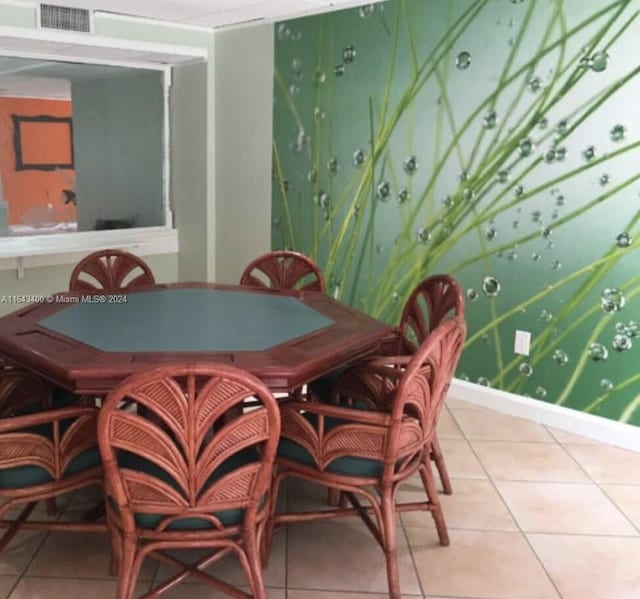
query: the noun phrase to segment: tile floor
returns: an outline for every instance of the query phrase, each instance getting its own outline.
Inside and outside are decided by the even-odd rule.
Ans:
[[[403,598],[469,599],[640,599],[640,455],[452,399],[441,419],[439,432],[454,487],[454,495],[442,497],[452,543],[448,548],[439,547],[430,515],[422,513],[403,514],[399,520],[400,567]],[[266,578],[270,599],[382,599],[387,596],[383,556],[361,522],[352,519],[293,525],[281,531],[276,537]],[[82,597],[105,599],[114,597],[115,581],[107,575],[108,544],[101,535],[21,533],[0,557],[0,599],[50,599]],[[324,499],[322,489],[290,483],[287,500],[297,507]],[[206,586],[184,584],[165,596],[171,599],[215,599],[220,596]],[[143,570],[138,588],[141,594],[169,571],[149,562]],[[243,583],[239,567],[230,559],[215,567],[231,583]],[[61,517],[69,517],[91,504],[92,497],[76,496],[69,500]],[[418,483],[411,480],[401,493],[403,499],[421,496]]]

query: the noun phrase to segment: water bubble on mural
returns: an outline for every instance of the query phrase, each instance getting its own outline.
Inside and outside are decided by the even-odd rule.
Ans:
[[[542,86],[542,82],[540,78],[541,77],[535,76],[530,79],[528,84],[530,91],[534,93],[538,92],[541,88]]]
[[[408,189],[409,188],[403,187],[399,189],[397,197],[398,203],[403,204],[407,202],[410,198],[410,193]]]
[[[291,31],[287,25],[283,23],[278,26],[277,34],[280,41],[285,41],[290,39],[291,37]]]
[[[520,224],[519,220],[514,220],[512,223],[513,230],[514,229],[518,229],[520,225]]]
[[[312,76],[312,81],[314,85],[318,86],[323,84],[326,80],[326,74],[320,69],[315,69]]]
[[[541,258],[541,254],[538,252],[533,252],[532,255],[532,259],[535,261],[539,261]]]
[[[619,234],[616,238],[616,245],[621,248],[625,248],[630,246],[632,242],[632,238],[631,237],[628,233],[624,232]]]
[[[626,332],[630,337],[635,338],[640,337],[640,321],[629,321],[626,326],[627,328]]]
[[[464,170],[463,170],[459,173],[458,178],[460,182],[462,182],[466,181],[468,177],[468,171]]]
[[[526,377],[530,377],[533,373],[533,369],[531,365],[528,362],[524,362],[520,364],[518,369],[520,374]]]
[[[517,245],[508,250],[506,256],[508,260],[514,260],[518,258]]]
[[[447,208],[451,208],[454,204],[454,199],[449,195],[447,195],[443,201],[444,206]]]
[[[353,63],[356,57],[356,48],[352,45],[347,45],[343,50],[342,54],[343,60],[345,64],[349,64]]]
[[[384,245],[380,243],[376,244],[376,253],[380,254],[381,253],[384,251]]]
[[[521,157],[526,157],[530,155],[533,151],[535,147],[534,143],[529,137],[522,139],[519,143],[519,152]]]
[[[397,304],[400,300],[400,296],[397,292],[393,292],[391,297],[391,301],[393,304]]]
[[[314,110],[314,121],[318,123],[326,118],[326,114],[324,110],[321,109],[323,108],[317,107]]]
[[[469,287],[466,291],[466,297],[469,301],[473,302],[477,300],[479,296],[478,292],[474,289]]]
[[[589,60],[589,67],[592,71],[597,72],[601,72],[606,70],[608,62],[609,55],[604,51],[598,51],[591,56]]]
[[[626,134],[626,130],[624,126],[620,124],[616,124],[610,131],[610,139],[615,142],[618,142],[623,140]]]
[[[298,132],[295,140],[293,143],[293,147],[297,152],[301,152],[307,148],[311,140],[310,136],[307,134],[302,126],[298,127]]]
[[[313,168],[309,170],[307,174],[307,178],[309,182],[313,183],[317,182],[318,178],[318,171],[314,168]]]
[[[568,123],[566,120],[562,120],[557,123],[557,124],[555,128],[556,133],[561,136],[563,136],[567,134],[568,127]]]
[[[327,162],[327,169],[330,173],[334,174],[338,172],[339,168],[339,162],[337,158],[335,157],[331,157]]]
[[[471,62],[471,56],[469,52],[464,51],[459,53],[456,59],[456,64],[457,68],[462,70],[466,69],[470,66]]]
[[[465,200],[469,200],[473,199],[475,195],[475,191],[471,188],[468,187],[463,190],[463,197]]]
[[[489,380],[485,377],[481,377],[483,376],[477,378],[477,384],[487,387],[489,387],[491,386]]]
[[[391,186],[390,182],[385,180],[380,182],[377,187],[376,195],[379,200],[383,201],[387,201],[389,198],[391,190]]]
[[[543,130],[547,129],[549,123],[548,118],[544,117],[543,117],[541,118],[540,118],[537,124],[539,129]]]
[[[429,230],[425,227],[421,227],[417,230],[416,234],[416,238],[419,243],[423,243],[424,244],[428,242],[431,238],[431,234]]]
[[[603,312],[608,313],[617,312],[625,307],[626,301],[625,295],[619,288],[607,288],[602,291],[600,304]]]
[[[289,92],[292,96],[297,95],[300,91],[300,87],[298,84],[294,83],[292,83],[289,87]]]
[[[493,298],[499,295],[502,288],[501,282],[494,276],[487,276],[483,279],[482,286],[482,290],[484,294],[488,297]]]
[[[273,220],[273,228],[277,230],[279,230],[281,225],[281,219],[277,217],[276,216]]]
[[[591,360],[595,362],[602,362],[608,359],[608,351],[606,347],[599,343],[592,343],[588,349],[588,355]]]
[[[553,313],[552,313],[546,309],[543,309],[540,314],[540,319],[546,322],[550,322],[554,319]]]
[[[606,173],[605,173],[600,176],[599,181],[600,185],[604,186],[608,184],[610,180],[610,176]]]
[[[584,159],[588,161],[589,161],[593,160],[596,156],[596,151],[594,146],[592,145],[589,146],[583,150],[582,154]]]
[[[458,378],[463,381],[467,382],[469,381],[469,377],[466,373],[462,373]]]
[[[632,342],[631,337],[626,334],[622,334],[618,333],[614,337],[612,341],[612,348],[618,352],[625,352],[632,348]]]
[[[550,163],[554,162],[556,157],[556,154],[554,149],[549,149],[544,153],[543,157],[545,161],[545,162]]]
[[[547,394],[547,390],[542,386],[537,386],[535,390],[535,395],[540,398],[542,399],[546,398]]]
[[[344,65],[343,64],[339,64],[334,67],[334,72],[335,76],[340,77],[345,74],[346,69]]]
[[[508,181],[509,177],[509,172],[506,170],[502,170],[500,171],[499,171],[496,178],[499,183],[505,183]]]
[[[542,218],[541,220],[542,215],[541,212],[542,211],[537,210],[533,211],[531,217],[533,222],[541,222]]]
[[[600,380],[600,384],[601,388],[606,392],[610,391],[613,389],[614,385],[612,381],[608,379],[604,378]]]
[[[554,209],[551,214],[551,218],[554,220],[558,218],[559,217],[559,213],[557,209]]]
[[[406,158],[403,163],[403,168],[405,172],[410,175],[413,175],[416,171],[418,167],[417,157],[413,155]]]
[[[556,206],[561,207],[565,205],[566,201],[564,196],[563,195],[559,195],[556,199]]]
[[[374,14],[375,10],[375,4],[370,4],[362,6],[359,9],[359,14],[361,18],[368,18],[372,16]]]
[[[317,195],[316,201],[319,207],[325,210],[330,207],[330,197],[328,193],[322,190],[321,189]]]
[[[487,240],[491,241],[495,240],[498,235],[497,230],[493,227],[487,227],[485,231],[485,236]]]
[[[561,261],[556,259],[557,260],[552,261],[551,265],[552,269],[557,270],[561,269],[562,268],[562,264]]]
[[[487,129],[492,129],[496,127],[498,120],[497,113],[492,109],[486,112],[483,118],[483,126]]]
[[[562,366],[566,365],[569,361],[569,357],[568,357],[567,353],[562,350],[559,349],[554,351],[553,355],[553,359],[557,364]]]
[[[548,226],[544,226],[541,231],[541,235],[546,239],[548,239],[552,234],[552,228]]]
[[[524,191],[524,186],[522,185],[517,185],[514,189],[514,195],[517,197],[519,197],[523,195]]]
[[[562,146],[560,146],[555,149],[555,160],[560,162],[564,160],[566,156],[567,152],[566,147]]]
[[[365,162],[366,158],[366,154],[364,150],[365,149],[359,148],[353,153],[353,162],[354,166],[359,167]]]

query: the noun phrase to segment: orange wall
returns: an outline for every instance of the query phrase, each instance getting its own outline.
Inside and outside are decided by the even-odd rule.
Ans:
[[[64,205],[62,189],[75,189],[75,171],[71,169],[63,169],[55,171],[47,171],[31,169],[16,171],[16,163],[13,138],[14,131],[12,114],[23,116],[33,116],[44,115],[60,117],[70,117],[72,113],[71,101],[18,98],[0,98],[0,174],[2,178],[3,195],[8,204],[9,214],[9,224],[31,224],[30,219],[39,217],[50,222],[76,222],[76,210],[73,204]],[[47,154],[56,155],[56,149],[52,146],[65,143],[68,148],[68,140],[51,138],[39,140],[47,146]],[[59,148],[65,154],[65,148]]]

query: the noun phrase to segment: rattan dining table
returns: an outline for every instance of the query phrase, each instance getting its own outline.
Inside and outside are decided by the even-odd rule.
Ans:
[[[290,392],[323,375],[374,353],[390,330],[387,325],[321,292],[309,291],[280,291],[198,282],[155,285],[126,293],[100,293],[93,295],[69,292],[59,293],[0,318],[0,356],[41,376],[61,387],[78,394],[104,395],[118,383],[133,373],[174,362],[214,362],[232,365],[255,374],[274,392]]]

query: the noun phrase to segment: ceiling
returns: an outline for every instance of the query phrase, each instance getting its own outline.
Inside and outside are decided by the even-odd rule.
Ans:
[[[263,20],[273,22],[301,16],[342,9],[350,7],[376,3],[382,1],[367,2],[360,0],[47,0],[46,3],[102,11],[208,27],[221,27]],[[33,5],[33,0],[16,0]]]

